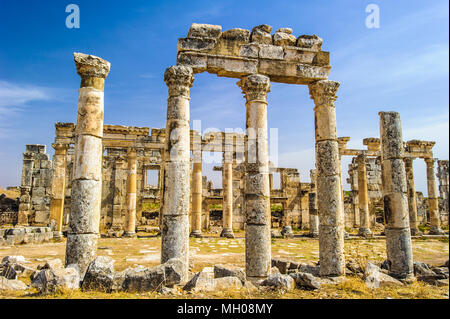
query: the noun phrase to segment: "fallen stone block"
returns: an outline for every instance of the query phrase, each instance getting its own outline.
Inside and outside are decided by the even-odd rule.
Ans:
[[[21,256],[5,256],[2,260],[2,264],[11,264],[24,263],[26,262],[25,257]]]
[[[111,292],[114,281],[114,261],[110,257],[100,256],[93,261],[89,264],[86,273],[81,286],[82,290],[96,290],[100,291]]]
[[[296,272],[289,275],[295,280],[296,286],[302,289],[309,290],[313,290],[320,289],[321,285],[320,280],[312,275],[308,273]]]
[[[243,284],[246,280],[246,277],[245,272],[241,269],[233,269],[227,268],[222,265],[215,265],[214,268],[214,278],[231,277],[236,277],[240,279]]]
[[[165,277],[164,270],[164,266],[160,266],[155,267],[151,268],[139,267],[133,268],[129,268],[125,270],[124,279],[122,285],[122,289],[128,292],[144,292],[155,291],[162,286],[164,286]],[[116,277],[116,279],[120,279],[120,277]]]
[[[219,289],[240,289],[244,286],[243,285],[241,281],[238,277],[231,276],[227,276],[229,277],[214,278],[215,283],[214,285],[216,290]]]
[[[172,258],[165,263],[161,265],[163,267],[164,271],[165,278],[164,281],[164,285],[168,287],[171,287],[177,284],[181,283],[181,282],[183,275],[183,263],[180,259],[174,258]]]
[[[383,273],[379,267],[372,263],[368,263],[364,273],[364,277],[365,283],[367,287],[376,289],[382,287],[400,286],[403,285],[400,281],[388,275]]]
[[[1,276],[7,279],[12,280],[17,279],[18,276],[17,273],[12,264],[7,264],[3,269],[0,275]]]
[[[215,288],[216,281],[214,279],[214,270],[210,267],[205,267],[203,270],[194,275],[194,276],[183,288],[183,290],[196,292],[199,291],[213,291]]]
[[[32,282],[31,286],[37,289],[42,293],[51,293],[56,292],[62,289],[79,289],[80,279],[79,272],[75,268],[67,267],[68,268],[48,269],[42,269],[37,275]]]
[[[4,277],[0,277],[0,291],[17,291],[24,290],[28,289],[28,287],[25,283],[21,281],[16,279],[12,280],[10,280]]]
[[[282,289],[288,291],[292,291],[295,287],[295,283],[294,279],[290,276],[289,275],[277,274],[271,274],[269,277],[261,282],[261,286],[267,286],[278,289]]]

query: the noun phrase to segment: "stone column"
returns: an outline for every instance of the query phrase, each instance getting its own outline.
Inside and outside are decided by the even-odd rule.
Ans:
[[[439,204],[438,200],[436,180],[435,173],[435,167],[434,165],[435,159],[431,158],[427,158],[425,159],[427,171],[427,180],[428,200],[430,216],[430,222],[431,226],[430,230],[430,234],[439,235],[444,234],[440,227],[440,221]]]
[[[75,133],[75,148],[71,197],[71,209],[67,239],[65,265],[77,264],[82,278],[90,262],[95,258],[99,233],[99,227],[101,207],[102,175],[102,149],[104,102],[104,83],[110,69],[110,63],[98,57],[74,52],[74,58],[78,73],[81,77],[81,86],[79,90],[78,111]]]
[[[162,218],[161,264],[172,258],[178,258],[182,260],[184,268],[182,281],[187,281],[189,257],[189,226],[190,170],[190,108],[189,104],[191,87],[194,79],[192,68],[183,66],[173,66],[165,70],[164,80],[168,87],[167,113],[165,151],[165,181],[164,204]]]
[[[359,227],[360,218],[359,215],[359,209],[358,188],[358,179],[357,166],[352,160],[352,162],[349,166],[349,172],[351,188],[352,201],[353,215],[353,228],[355,228]]]
[[[191,222],[191,236],[196,237],[202,237],[202,162],[198,162],[194,161],[193,165],[192,188],[192,199]]]
[[[360,219],[359,230],[358,235],[364,237],[372,235],[370,228],[369,203],[368,196],[367,181],[366,164],[366,156],[363,154],[357,156],[358,184],[358,195],[359,207]]]
[[[316,183],[317,182],[316,175],[316,170],[310,170],[311,188],[311,190],[309,194],[309,226],[310,227],[309,231],[309,235],[312,237],[318,237],[319,235],[319,215],[317,209],[317,198],[316,194],[317,190]]]
[[[33,153],[26,151],[23,155],[23,161],[21,181],[21,188],[20,186],[21,193],[19,205],[18,218],[18,225],[27,226],[29,225],[28,217],[31,212],[31,191],[33,179],[34,161]]]
[[[442,209],[444,213],[448,215],[449,211],[449,161],[447,160],[439,160],[438,163],[438,171],[437,175],[439,182],[439,186],[440,200],[442,203]]]
[[[385,227],[387,254],[390,275],[400,279],[410,277],[413,273],[413,261],[410,230],[409,220],[406,177],[404,159],[403,161],[404,154],[400,114],[396,112],[379,112],[380,119],[381,152],[383,176],[383,194],[385,221]]]
[[[136,194],[137,190],[136,185],[137,163],[137,151],[133,148],[129,148],[127,152],[128,158],[127,184],[126,187],[127,194],[126,195],[126,200],[127,206],[125,218],[124,237],[137,237],[135,232],[136,228]]]
[[[404,160],[405,164],[407,184],[408,203],[409,217],[410,229],[411,235],[419,235],[420,233],[418,226],[417,209],[416,194],[414,181],[413,164],[413,159],[406,157]]]
[[[233,227],[232,220],[233,222],[233,168],[232,159],[227,158],[226,154],[224,153],[223,167],[222,171],[223,197],[223,228],[220,236],[228,238],[234,238]]]
[[[241,79],[238,84],[241,88],[246,100],[246,125],[248,137],[245,168],[246,172],[245,183],[245,193],[244,197],[246,217],[246,275],[249,280],[257,280],[265,278],[270,274],[271,262],[270,201],[269,168],[268,143],[267,116],[267,94],[270,90],[270,79],[264,75],[253,74]]]
[[[51,191],[50,212],[50,222],[55,225],[53,232],[55,238],[62,238],[63,215],[64,211],[65,190],[66,168],[67,152],[68,146],[67,144],[56,143],[51,145],[55,151],[53,159],[53,170]]]
[[[336,128],[336,118],[334,102],[336,99],[336,93],[339,86],[338,82],[326,80],[321,80],[309,85],[310,94],[315,103],[315,128],[316,150],[317,186],[317,197],[320,227],[319,225],[319,233],[320,276],[337,276],[344,275],[345,264],[344,255],[344,213],[342,210],[342,193],[340,175],[340,166],[338,144]]]

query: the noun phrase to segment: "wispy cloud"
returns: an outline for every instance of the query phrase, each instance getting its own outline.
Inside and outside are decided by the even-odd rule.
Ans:
[[[51,98],[46,91],[42,88],[34,86],[26,85],[19,85],[4,81],[0,81],[0,115],[4,118],[7,116],[14,114],[23,109],[26,104],[32,101],[43,100],[47,100]]]

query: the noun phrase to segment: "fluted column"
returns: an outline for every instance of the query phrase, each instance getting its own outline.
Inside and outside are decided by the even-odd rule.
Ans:
[[[246,100],[246,125],[248,137],[245,168],[246,172],[244,201],[246,218],[246,276],[251,280],[256,280],[265,278],[270,274],[271,264],[271,244],[270,221],[270,195],[269,174],[268,141],[267,118],[267,94],[270,90],[270,79],[264,75],[253,74],[241,79],[238,84],[241,88]]]
[[[316,195],[317,189],[316,185],[317,181],[316,174],[316,170],[310,170],[311,188],[311,190],[309,194],[309,234],[311,237],[318,237],[319,235],[319,216],[317,208],[317,193]]]
[[[428,201],[430,216],[430,234],[437,235],[444,234],[440,226],[440,221],[439,204],[438,200],[436,180],[435,173],[435,167],[434,165],[435,159],[431,158],[425,158],[427,173],[427,183],[428,197]]]
[[[65,190],[66,168],[66,164],[68,144],[55,143],[51,145],[55,151],[53,158],[52,184],[51,189],[50,214],[50,220],[53,225],[54,223],[54,231],[53,229],[54,238],[62,238],[63,214],[64,210]]]
[[[408,204],[409,217],[410,229],[411,235],[419,235],[420,233],[418,228],[417,207],[416,194],[414,180],[413,163],[413,159],[406,157],[404,160],[405,164],[407,184]]]
[[[187,280],[189,256],[189,226],[190,170],[190,130],[189,126],[190,116],[190,88],[193,83],[193,72],[190,67],[180,66],[172,66],[165,70],[164,80],[168,87],[167,115],[166,128],[165,157],[165,181],[164,204],[162,218],[161,264],[172,258],[180,258],[184,265],[182,281]]]
[[[77,264],[80,270],[81,276],[83,276],[88,265],[95,258],[99,233],[99,228],[101,205],[102,175],[102,148],[104,101],[104,83],[110,69],[110,63],[98,57],[74,52],[74,58],[78,74],[81,76],[81,85],[79,92],[77,123],[74,131],[76,136],[71,197],[71,209],[66,249],[66,265]]]
[[[191,221],[191,236],[196,237],[202,237],[202,162],[196,162],[194,161],[193,165],[192,186],[193,190],[192,191],[192,198]]]
[[[136,185],[137,163],[137,151],[133,148],[129,148],[127,152],[128,158],[127,182],[126,187],[127,192],[126,195],[126,213],[125,218],[124,237],[136,237],[136,194],[137,190]]]
[[[342,193],[340,175],[340,168],[339,153],[336,126],[336,118],[334,102],[336,99],[336,93],[339,86],[338,82],[326,80],[321,80],[309,85],[310,94],[315,103],[315,126],[316,148],[317,190],[317,197],[319,216],[319,238],[320,272],[320,276],[337,276],[344,275],[345,264],[344,255],[344,216],[342,208]]]
[[[380,127],[382,168],[383,180],[383,194],[385,221],[385,227],[387,254],[390,275],[397,278],[406,278],[412,275],[413,271],[413,261],[410,230],[407,193],[407,186],[404,159],[403,161],[404,154],[400,114],[396,112],[380,112]]]
[[[357,156],[358,184],[358,193],[359,209],[360,219],[359,230],[358,235],[365,237],[371,235],[370,226],[369,206],[368,193],[367,183],[366,166],[366,157],[364,154]]]
[[[233,227],[232,229],[233,211],[233,170],[232,159],[224,153],[222,174],[223,194],[223,228],[220,236],[228,238],[234,238]]]

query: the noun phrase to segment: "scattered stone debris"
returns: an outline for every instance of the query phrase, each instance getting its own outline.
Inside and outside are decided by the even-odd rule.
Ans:
[[[365,269],[364,276],[365,283],[367,287],[372,288],[376,288],[394,286],[403,286],[402,282],[382,272],[380,267],[374,264],[369,262]]]

